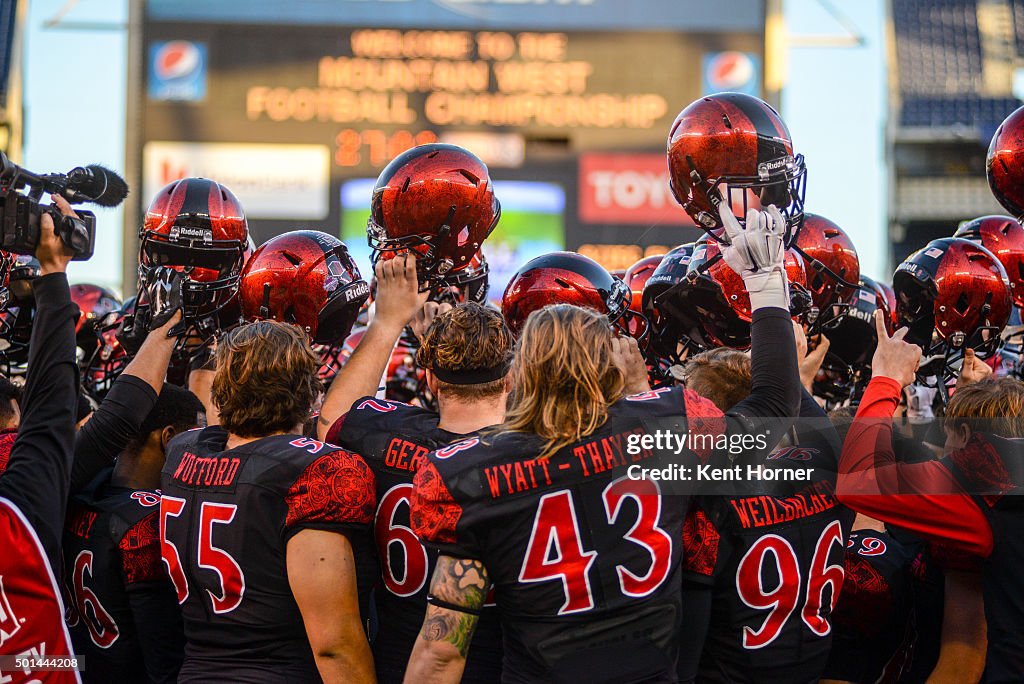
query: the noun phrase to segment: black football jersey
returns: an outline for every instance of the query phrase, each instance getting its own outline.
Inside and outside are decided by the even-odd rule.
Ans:
[[[673,681],[682,609],[679,573],[682,527],[689,500],[686,494],[667,495],[657,480],[629,477],[630,467],[670,463],[696,465],[701,457],[687,450],[672,456],[646,448],[629,449],[636,436],[653,432],[652,422],[681,434],[691,429],[724,431],[725,421],[715,406],[691,392],[675,388],[664,388],[621,399],[610,407],[606,422],[590,436],[542,460],[543,442],[538,436],[518,433],[483,434],[432,452],[416,477],[412,513],[413,527],[427,543],[452,556],[480,559],[488,570],[502,622],[504,641],[503,682],[581,682]]]
[[[179,681],[285,682],[320,681],[300,613],[292,594],[286,570],[287,540],[305,528],[344,533],[352,545],[361,596],[367,596],[376,573],[369,530],[375,504],[374,476],[360,456],[299,435],[275,435],[225,451],[227,432],[218,426],[187,432],[170,441],[163,473],[160,527],[162,554],[182,606],[187,644]]]
[[[136,682],[174,682],[183,659],[184,639],[182,621],[173,586],[161,561],[158,528],[160,493],[155,490],[132,490],[109,485],[111,470],[107,470],[71,501],[63,541],[64,575],[67,617],[76,654],[85,656],[87,667],[82,673],[83,682],[131,681]]]
[[[814,469],[811,481],[790,481],[771,495],[756,494],[736,497],[701,496],[687,518],[684,536],[686,551],[684,578],[689,582],[706,583],[712,593],[707,632],[699,662],[698,682],[809,682],[818,680],[825,666],[831,643],[831,613],[844,581],[844,549],[855,514],[839,505],[834,496],[835,454],[829,449],[806,446],[789,446],[776,449],[768,458],[776,468]],[[679,662],[693,662],[693,657],[682,657]],[[684,650],[696,644],[681,644]]]
[[[844,563],[846,578],[832,617],[834,632],[832,649],[823,677],[854,682],[907,681],[913,671],[913,660],[919,650],[916,607],[923,588],[935,571],[931,568],[923,543],[905,543],[887,532],[866,529],[854,531],[849,537]]]
[[[424,546],[411,530],[409,510],[413,478],[429,452],[466,436],[438,429],[439,415],[435,412],[396,401],[364,397],[354,403],[350,411],[335,422],[327,436],[327,441],[360,454],[376,475],[377,509],[374,524],[374,535],[382,574],[373,596],[377,618],[377,631],[372,644],[378,682],[401,682],[423,621],[430,581],[438,554],[436,550]],[[500,681],[502,653],[500,623],[494,606],[482,611],[463,675],[462,682],[488,684]]]

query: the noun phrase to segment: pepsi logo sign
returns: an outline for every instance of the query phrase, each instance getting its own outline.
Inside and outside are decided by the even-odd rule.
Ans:
[[[207,55],[206,45],[200,42],[178,40],[153,42],[149,45],[148,95],[151,100],[199,101],[205,99],[206,89]]]
[[[202,66],[202,58],[199,48],[192,42],[179,40],[165,43],[157,50],[154,59],[154,69],[157,76],[162,79],[169,80],[183,78],[192,74]]]
[[[760,68],[757,56],[753,54],[739,51],[725,51],[703,55],[703,84],[705,94],[731,91],[754,95],[759,95],[760,85]]]

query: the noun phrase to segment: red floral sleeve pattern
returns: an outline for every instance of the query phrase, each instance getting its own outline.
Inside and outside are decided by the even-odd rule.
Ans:
[[[712,452],[712,448],[720,435],[724,434],[726,427],[726,421],[723,413],[712,401],[687,388],[684,392],[684,400],[688,431],[693,435],[708,435],[711,439],[697,439],[691,440],[692,444],[706,446],[698,446],[694,449],[694,453],[703,460],[707,460]]]
[[[159,510],[154,511],[132,526],[120,540],[119,547],[126,584],[131,585],[137,583],[167,580],[168,576],[161,559],[158,525]]]
[[[424,540],[437,543],[454,544],[457,540],[456,528],[463,512],[461,506],[454,500],[433,463],[428,462],[418,470],[414,480],[414,490],[411,499],[411,524],[414,532]]]
[[[704,510],[698,507],[691,507],[684,522],[683,531],[683,569],[692,573],[706,577],[713,576],[719,549],[720,535],[713,522],[709,519]]]
[[[375,505],[375,477],[361,457],[356,454],[342,450],[337,450],[319,457],[311,463],[295,481],[286,496],[287,512],[285,528],[290,529],[298,525],[312,523],[342,523],[366,525],[371,524]]]

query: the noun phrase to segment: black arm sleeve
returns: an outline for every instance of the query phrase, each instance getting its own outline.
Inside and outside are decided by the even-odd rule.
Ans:
[[[752,383],[750,395],[727,411],[729,432],[744,432],[754,434],[767,434],[780,439],[792,425],[800,407],[800,378],[791,318],[789,312],[780,308],[770,307],[756,310],[753,315],[751,329],[751,363]]]
[[[113,384],[103,401],[77,435],[74,448],[74,462],[72,467],[70,490],[73,495],[86,486],[102,469],[111,465],[114,459],[138,433],[143,422],[157,402],[157,394],[149,384],[138,377],[122,374]]]
[[[155,684],[174,683],[183,662],[185,641],[182,616],[174,588],[167,582],[147,582],[128,587],[128,597],[148,682]]]
[[[79,314],[78,307],[72,303],[65,273],[53,273],[35,279],[33,283],[36,310],[30,342],[27,379],[21,403],[22,415],[17,437],[12,449],[8,467],[0,481],[0,494],[16,504],[32,525],[39,537],[53,568],[59,568],[60,543],[66,508],[74,437],[78,386],[78,367],[76,361],[74,323]]]

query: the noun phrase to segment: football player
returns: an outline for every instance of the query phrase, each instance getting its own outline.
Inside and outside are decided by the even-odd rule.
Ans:
[[[840,445],[837,433],[810,394],[803,389],[800,416],[793,440],[767,457],[779,468],[813,468],[813,477],[808,481],[783,481],[769,490],[751,488],[735,497],[703,496],[691,511],[684,532],[684,598],[694,606],[705,606],[708,610],[691,612],[682,634],[679,668],[680,681],[723,682],[810,682],[819,678],[826,664],[831,643],[831,613],[843,583],[844,548],[854,515],[837,504],[834,496],[836,465]],[[751,359],[744,352],[720,347],[697,356],[688,362],[684,370],[686,386],[725,410],[745,399],[751,390]],[[802,330],[794,323],[800,353],[806,349]]]
[[[840,463],[837,494],[842,502],[856,510],[981,561],[987,633],[986,681],[1003,682],[1019,681],[1024,665],[1020,625],[1024,623],[1017,570],[1024,561],[1024,522],[1017,501],[1023,490],[1019,440],[1024,434],[1021,418],[1024,413],[1024,385],[1008,377],[959,386],[947,406],[945,457],[911,464],[897,462],[893,449],[891,416],[896,409],[902,388],[912,382],[922,354],[920,346],[903,341],[908,332],[904,327],[889,337],[880,313],[876,313],[878,344],[872,361],[873,375],[846,439]],[[972,353],[966,354],[960,380],[964,381],[977,360]],[[957,311],[951,315],[964,316],[968,311]],[[983,317],[986,312],[972,312]]]
[[[319,391],[318,362],[303,331],[291,324],[260,320],[234,329],[218,340],[211,397],[219,412],[220,425],[185,433],[170,441],[161,480],[160,539],[163,559],[182,607],[187,645],[179,682],[234,681],[373,681],[373,662],[363,625],[367,595],[375,576],[370,530],[375,501],[373,474],[359,456],[300,435]]]
[[[426,372],[426,383],[438,402],[438,412],[393,401],[379,400],[370,395],[358,399],[345,414],[338,418],[327,434],[327,441],[362,454],[376,474],[378,503],[374,529],[381,566],[381,580],[375,599],[379,629],[372,647],[380,682],[401,682],[427,605],[428,582],[437,559],[437,550],[424,548],[410,529],[409,509],[413,478],[430,451],[469,437],[503,421],[507,396],[506,376],[511,362],[513,339],[499,313],[472,301],[452,308],[442,305],[424,333],[415,360]],[[501,634],[496,610],[484,609],[478,630],[478,647],[468,661],[462,682],[492,682],[501,680]],[[417,329],[425,322],[421,315]]]
[[[797,414],[799,379],[787,304],[787,286],[783,264],[785,220],[773,206],[762,214],[751,211],[745,232],[735,220],[726,222],[731,245],[722,250],[737,272],[744,272],[754,305],[754,392],[726,418],[709,402],[681,388],[648,389],[647,371],[634,339],[616,337],[605,315],[589,308],[560,303],[532,312],[522,329],[512,370],[512,397],[505,423],[497,432],[457,442],[429,454],[415,477],[412,505],[412,528],[441,554],[431,581],[428,607],[405,680],[413,682],[458,682],[488,589],[493,584],[504,633],[503,678],[507,681],[581,680],[591,682],[674,681],[679,627],[683,618],[679,577],[682,528],[690,496],[667,496],[658,480],[639,477],[639,472],[659,461],[660,451],[640,448],[629,454],[625,447],[653,425],[723,436],[780,427],[779,417]],[[699,464],[698,454],[686,448],[671,462]]]
[[[183,659],[184,637],[180,611],[173,586],[161,562],[158,526],[160,472],[163,466],[165,445],[176,434],[195,427],[204,408],[197,398],[186,390],[166,384],[134,440],[119,454],[115,467],[103,472],[71,501],[64,537],[65,579],[72,602],[69,622],[76,653],[87,657],[88,667],[83,674],[83,681],[101,683],[125,678],[133,681],[174,682]]]

